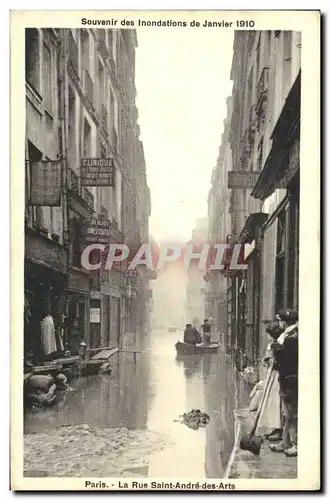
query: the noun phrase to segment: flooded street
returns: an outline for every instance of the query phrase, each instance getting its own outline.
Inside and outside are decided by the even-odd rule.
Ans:
[[[234,441],[234,410],[241,396],[230,358],[223,353],[177,357],[174,347],[180,333],[168,333],[165,329],[152,332],[150,347],[142,352],[120,352],[111,357],[112,374],[74,379],[72,385],[73,391],[66,394],[56,407],[29,412],[25,417],[25,474],[31,476],[81,476],[85,475],[123,477],[143,476],[169,478],[199,477],[220,478],[224,475]],[[180,415],[193,409],[199,409],[210,415],[210,423],[205,427],[194,431],[178,421]]]

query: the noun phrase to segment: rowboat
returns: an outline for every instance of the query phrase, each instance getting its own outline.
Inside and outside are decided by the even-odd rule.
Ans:
[[[175,345],[176,350],[178,354],[196,354],[213,353],[217,353],[219,349],[220,345],[219,343],[211,343],[210,345],[200,344],[195,345],[182,342],[178,341]]]

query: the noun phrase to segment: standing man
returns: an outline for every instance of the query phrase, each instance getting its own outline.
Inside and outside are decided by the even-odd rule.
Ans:
[[[296,311],[288,309],[279,311],[278,315],[284,326],[285,330],[271,347],[278,366],[280,389],[283,403],[284,415],[283,437],[281,442],[277,444],[269,444],[270,449],[275,452],[283,452],[289,457],[297,456],[298,450],[297,434],[298,416],[298,315]]]
[[[57,352],[57,348],[55,331],[55,327],[53,318],[50,313],[50,309],[48,305],[45,311],[44,316],[42,320],[40,325],[41,329],[41,343],[43,350],[44,356],[48,356],[53,353]]]
[[[203,326],[202,324],[203,336],[203,340],[204,344],[209,345],[210,345],[211,341],[211,323],[207,320],[209,319],[204,319]]]

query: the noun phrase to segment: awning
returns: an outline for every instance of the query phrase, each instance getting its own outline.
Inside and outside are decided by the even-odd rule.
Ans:
[[[268,214],[260,212],[258,213],[253,213],[249,215],[241,232],[238,239],[238,243],[251,243],[255,239],[256,235],[256,229],[261,228],[268,218]]]
[[[273,141],[272,147],[262,170],[251,194],[254,198],[263,200],[270,196],[277,188],[285,188],[290,179],[294,174],[293,170],[289,179],[285,172],[290,168],[290,149],[296,147],[300,136],[300,114],[301,94],[300,90],[301,84],[301,73],[300,71],[287,97],[281,113],[272,133],[271,138]],[[298,161],[295,165],[299,165]]]

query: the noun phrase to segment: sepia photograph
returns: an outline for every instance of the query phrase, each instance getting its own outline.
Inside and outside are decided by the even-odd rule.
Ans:
[[[318,339],[319,320],[318,239],[315,244],[314,273],[310,271],[305,224],[314,226],[309,238],[319,237],[318,111],[308,119],[308,109],[318,108],[319,11],[278,13],[272,22],[272,13],[187,11],[63,12],[53,16],[31,11],[12,17],[12,44],[21,58],[17,81],[12,83],[12,128],[20,127],[24,135],[11,146],[22,149],[18,165],[11,164],[19,190],[12,189],[12,204],[17,204],[15,216],[20,221],[22,257],[12,295],[18,304],[11,334],[21,345],[15,344],[12,403],[23,427],[21,448],[12,446],[12,463],[21,461],[14,483],[26,484],[23,489],[73,489],[68,483],[47,488],[45,480],[81,480],[74,489],[95,490],[218,490],[253,489],[253,480],[266,479],[256,489],[277,489],[269,480],[287,480],[278,489],[316,489],[320,479],[319,408],[314,405],[314,435],[306,439],[315,443],[315,466],[303,481],[301,460],[308,461],[303,429],[313,399],[305,400],[309,390],[319,399],[317,339],[309,354],[299,340],[311,326]],[[316,90],[304,83],[305,73],[314,73]],[[310,361],[311,378],[302,373],[302,359]],[[313,323],[304,322],[308,303]],[[307,24],[314,29],[310,38],[303,32]],[[19,24],[20,35],[13,33],[14,21]],[[304,112],[304,101],[314,101]]]

